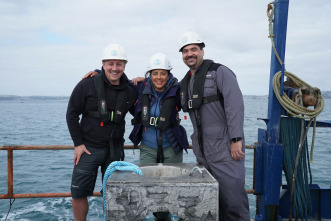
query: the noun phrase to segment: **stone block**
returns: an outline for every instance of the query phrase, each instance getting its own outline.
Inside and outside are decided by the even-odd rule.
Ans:
[[[143,173],[143,177],[133,172],[123,171],[118,171],[114,172],[107,182],[106,191],[106,196],[107,220],[125,221],[134,220],[142,220],[150,214],[154,214],[168,212],[179,217],[183,220],[197,221],[204,220],[218,220],[218,183],[204,167],[193,164],[148,164],[143,165],[138,165]]]

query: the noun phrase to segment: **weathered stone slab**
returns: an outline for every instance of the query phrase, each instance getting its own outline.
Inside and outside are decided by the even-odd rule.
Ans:
[[[137,165],[142,169],[143,177],[132,172],[120,171],[114,172],[107,182],[106,191],[106,196],[107,220],[125,221],[132,220],[142,220],[149,214],[157,212],[164,212],[168,211],[172,214],[175,214],[183,220],[188,220],[192,221],[199,220],[218,220],[218,183],[204,167],[193,164],[150,164],[146,165]],[[195,168],[193,173],[190,172]]]

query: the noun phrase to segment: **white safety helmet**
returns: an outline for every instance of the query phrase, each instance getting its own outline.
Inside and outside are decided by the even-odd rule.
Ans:
[[[148,67],[147,69],[147,73],[155,69],[169,70],[169,72],[172,68],[172,66],[169,59],[165,54],[161,53],[157,53],[153,55],[152,55],[149,61]]]
[[[124,49],[121,45],[117,44],[110,44],[104,49],[102,57],[102,61],[107,60],[124,60],[125,62],[125,64],[128,60],[126,53]]]
[[[205,45],[198,33],[192,31],[188,31],[181,35],[178,42],[179,44],[179,52],[182,52],[182,48],[187,45],[194,44],[202,44],[203,47],[205,47]]]

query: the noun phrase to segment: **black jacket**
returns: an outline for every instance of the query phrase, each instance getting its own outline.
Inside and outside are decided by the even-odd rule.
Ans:
[[[94,78],[87,78],[82,80],[77,84],[72,93],[69,102],[66,117],[69,131],[75,147],[84,144],[84,145],[96,148],[108,147],[114,123],[105,123],[102,127],[100,119],[88,117],[83,112],[92,111],[98,111],[97,98],[94,82]],[[116,106],[119,91],[129,87],[129,97],[128,104],[130,113],[134,114],[134,107],[137,97],[136,92],[124,73],[120,79],[120,85],[111,85],[105,75],[104,71],[102,69],[101,75],[104,80],[107,106],[108,111],[114,110]],[[116,138],[113,139],[114,145],[117,145],[124,142],[125,123],[124,119],[116,128]],[[80,121],[80,115],[82,115]]]

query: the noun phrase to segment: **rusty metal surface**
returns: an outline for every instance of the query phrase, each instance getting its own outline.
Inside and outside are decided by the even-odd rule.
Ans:
[[[69,150],[74,149],[74,146],[72,145],[17,145],[15,146],[0,146],[0,150]],[[134,149],[133,145],[124,145],[124,149]],[[138,149],[139,149],[139,147],[135,148]]]
[[[8,186],[8,195],[13,195],[13,150],[8,150],[7,153],[7,161],[8,177],[8,182],[7,180]]]
[[[20,146],[0,146],[0,150],[7,150],[7,158],[8,180],[8,189],[7,194],[0,194],[0,199],[4,199],[25,198],[41,198],[64,197],[71,197],[71,193],[30,193],[14,194],[13,189],[13,150],[69,150],[74,149],[74,146],[70,145],[24,145]],[[134,149],[132,145],[124,145],[124,149]],[[256,146],[250,145],[246,145],[247,150],[248,149],[254,149],[255,147]],[[247,194],[253,194],[255,190],[248,190],[250,189],[246,190]],[[98,192],[94,192],[92,196],[103,196]],[[190,150],[192,148],[191,144],[190,146]],[[139,146],[138,148],[135,149],[139,149]]]
[[[65,197],[71,197],[71,193],[25,193],[21,194],[12,194],[14,195],[6,194],[0,194],[0,199],[6,199],[23,198],[48,198]],[[94,192],[92,196],[102,196],[100,192]]]
[[[17,145],[15,146],[0,146],[0,150],[69,150],[74,149],[74,146],[72,145]],[[132,145],[124,145],[124,149],[134,149],[134,146]],[[255,145],[246,145],[245,148],[248,149],[254,149],[255,147]],[[189,149],[192,149],[192,145],[189,145]],[[135,148],[135,149],[139,149],[139,146]]]
[[[0,146],[0,150],[59,150],[74,149],[74,146],[70,145],[25,145],[23,146]]]
[[[254,192],[254,189],[246,189],[246,193],[249,194],[254,194],[255,190]]]

